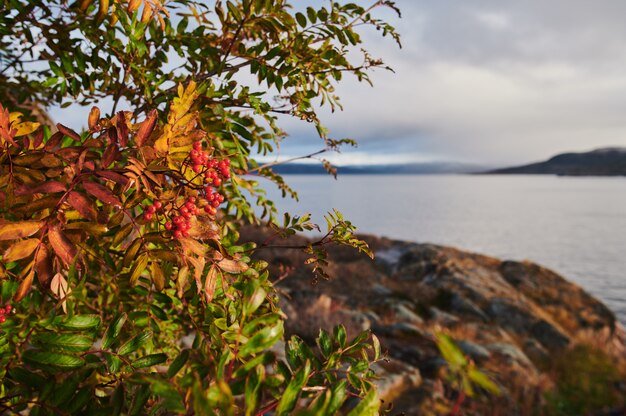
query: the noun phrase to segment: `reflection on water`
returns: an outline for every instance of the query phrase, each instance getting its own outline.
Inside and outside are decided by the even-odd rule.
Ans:
[[[363,232],[398,239],[449,245],[505,259],[528,259],[553,269],[605,301],[626,323],[626,178],[482,175],[400,176],[367,175],[359,176],[339,176],[337,180],[321,175],[290,175],[285,178],[299,193],[300,203],[290,200],[281,200],[279,190],[268,189],[269,196],[276,201],[279,210],[299,214],[310,212],[317,223],[324,224],[322,215],[332,208],[337,208]]]

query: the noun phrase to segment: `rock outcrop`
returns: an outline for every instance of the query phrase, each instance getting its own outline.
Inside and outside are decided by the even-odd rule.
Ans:
[[[277,286],[283,294],[283,307],[288,316],[285,329],[312,341],[321,327],[330,330],[338,323],[345,324],[349,337],[369,328],[378,336],[391,361],[381,371],[380,387],[383,398],[395,403],[393,414],[436,414],[437,404],[433,402],[442,389],[440,379],[445,363],[439,355],[433,336],[435,331],[446,331],[457,343],[463,352],[500,385],[505,394],[496,400],[510,414],[520,414],[543,405],[547,392],[555,387],[552,366],[554,359],[577,345],[590,345],[615,362],[617,368],[626,362],[625,332],[613,313],[603,304],[576,285],[545,268],[530,262],[502,261],[494,258],[437,245],[410,243],[372,237],[364,237],[376,254],[377,261],[372,261],[348,248],[332,248],[329,270],[332,279],[313,284],[310,272],[302,265],[307,256],[298,251],[263,249],[263,256],[275,271],[285,276]],[[247,240],[263,241],[260,230],[247,230],[243,235]],[[296,235],[291,242],[300,245],[307,241]]]

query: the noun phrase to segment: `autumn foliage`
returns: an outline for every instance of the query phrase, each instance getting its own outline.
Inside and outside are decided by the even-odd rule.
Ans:
[[[81,1],[71,5],[64,1],[4,2],[0,22],[13,41],[2,45],[1,56],[13,66],[0,74],[3,97],[0,113],[0,293],[2,310],[0,326],[0,408],[9,413],[41,414],[293,414],[375,415],[380,405],[372,380],[371,361],[380,359],[379,341],[367,332],[350,341],[341,325],[331,334],[321,330],[315,349],[296,336],[284,340],[283,315],[265,262],[250,260],[257,247],[253,243],[239,242],[238,228],[244,223],[269,222],[277,238],[315,227],[306,216],[288,216],[279,224],[273,202],[266,199],[257,178],[273,180],[286,194],[296,195],[270,166],[257,163],[252,153],[270,154],[285,136],[276,124],[278,113],[314,123],[326,151],[352,141],[331,139],[316,115],[316,105],[339,105],[332,86],[347,72],[367,81],[367,70],[383,65],[365,52],[363,64],[353,66],[346,54],[361,42],[355,27],[368,25],[398,39],[392,27],[370,15],[372,10],[394,4],[380,0],[367,9],[349,2],[295,13],[285,1],[216,2],[210,9],[203,1]],[[313,273],[325,278],[325,244],[348,244],[370,255],[367,245],[353,235],[354,227],[336,211],[328,215],[328,230],[319,241],[305,247]],[[77,131],[62,123],[34,122],[42,105],[84,104],[84,129]],[[172,51],[179,53],[182,71],[170,71],[163,67]],[[248,86],[234,76],[245,69],[257,78]],[[104,97],[112,99],[112,106],[93,106]],[[34,61],[47,64],[44,71],[28,65]],[[260,206],[260,217],[252,207],[254,201]],[[269,89],[279,97],[268,98]]]

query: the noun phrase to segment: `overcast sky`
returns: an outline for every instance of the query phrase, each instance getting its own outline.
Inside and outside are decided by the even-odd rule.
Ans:
[[[340,85],[338,91],[343,98],[345,112],[332,114],[324,113],[323,119],[335,137],[353,137],[361,143],[358,149],[343,152],[337,163],[446,160],[495,165],[505,165],[540,160],[562,151],[582,151],[600,147],[626,145],[626,2],[621,0],[527,0],[519,1],[497,0],[397,0],[403,14],[402,20],[388,15],[402,35],[403,49],[398,49],[393,41],[377,37],[375,32],[366,34],[366,44],[375,56],[383,57],[395,70],[395,74],[380,70],[373,74],[374,88],[352,81]],[[283,125],[290,135],[281,149],[281,157],[298,155],[320,148],[313,129],[305,124],[287,120]],[[300,5],[320,2],[294,2]]]
[[[359,139],[361,146],[355,151],[345,152],[339,161],[343,163],[367,159],[384,161],[429,160],[454,160],[497,165],[540,160],[562,151],[583,151],[599,147],[626,145],[626,2],[603,0],[529,0],[519,1],[397,0],[404,16],[401,20],[393,19],[402,36],[403,49],[397,49],[392,42],[368,36],[368,47],[395,68],[395,74],[378,71],[373,76],[375,88],[352,82],[339,87],[346,110],[341,114],[328,115],[323,118],[336,136],[349,136]],[[283,152],[296,154],[313,133],[305,127],[289,123],[292,144],[286,143]]]

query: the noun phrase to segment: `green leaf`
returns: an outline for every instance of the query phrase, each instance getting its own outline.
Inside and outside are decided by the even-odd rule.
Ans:
[[[327,408],[327,414],[332,415],[336,414],[339,410],[345,401],[347,396],[347,381],[345,380],[341,380],[334,385],[332,389],[332,396]]]
[[[48,347],[54,349],[58,349],[69,352],[81,352],[89,350],[93,343],[93,338],[87,336],[76,334],[65,334],[53,333],[47,332],[49,333],[40,333],[33,337],[33,342],[36,344]]]
[[[15,367],[8,370],[9,378],[19,383],[29,387],[33,389],[41,389],[45,382],[45,378],[38,374],[25,369],[20,367]]]
[[[332,340],[328,333],[324,329],[320,329],[319,336],[318,334],[317,342],[318,346],[324,357],[328,357],[331,354],[333,345],[332,344]]]
[[[123,326],[127,318],[127,313],[120,313],[122,314],[117,314],[108,327],[103,338],[102,347],[103,349],[107,349],[115,343],[121,332]]]
[[[179,354],[174,360],[168,369],[167,376],[168,378],[172,378],[177,374],[187,361],[190,353],[188,349],[183,349]]]
[[[246,406],[245,415],[250,416],[254,415],[259,404],[262,383],[265,378],[265,369],[262,365],[258,365],[252,372],[250,372],[246,380],[245,391],[245,404]]]
[[[34,366],[42,368],[50,368],[60,370],[70,370],[80,368],[85,365],[85,361],[82,358],[67,354],[47,351],[35,350],[25,350],[22,354],[22,359],[26,362]]]
[[[129,340],[120,347],[117,351],[119,355],[126,355],[131,353],[137,350],[148,343],[152,337],[152,331],[147,330],[140,333]]]
[[[461,368],[467,365],[467,360],[465,356],[458,346],[456,345],[448,335],[441,333],[436,333],[435,336],[437,341],[437,345],[445,361],[446,361],[453,371],[457,371]]]
[[[374,355],[373,360],[375,361],[379,359],[380,358],[381,350],[380,342],[378,338],[375,334],[372,334],[372,343],[374,351]]]
[[[470,368],[467,374],[470,380],[482,388],[494,394],[499,395],[500,391],[499,387],[492,381],[489,378],[489,377],[477,369],[475,368]]]
[[[167,361],[167,355],[163,353],[159,353],[155,354],[151,354],[140,358],[132,362],[132,366],[135,368],[144,368],[163,363],[163,362]]]
[[[307,360],[302,368],[298,371],[296,373],[285,389],[279,402],[276,411],[277,416],[289,414],[295,407],[303,387],[305,386],[309,376],[311,367],[311,363]]]
[[[359,402],[359,404],[350,411],[347,416],[377,416],[381,404],[377,392],[375,388],[371,388],[368,392],[366,396]]]
[[[306,27],[307,23],[307,20],[304,14],[299,12],[295,15],[296,20],[298,23],[302,28]]]
[[[274,326],[264,328],[251,337],[240,349],[239,354],[242,357],[257,353],[269,348],[277,342],[283,336],[284,330],[282,321],[278,321]]]
[[[345,326],[341,324],[340,324],[334,327],[334,337],[337,341],[340,347],[343,348],[346,346],[346,342],[347,336]]]
[[[58,326],[67,329],[76,330],[95,329],[99,327],[101,323],[101,318],[97,315],[77,315],[54,323]]]

